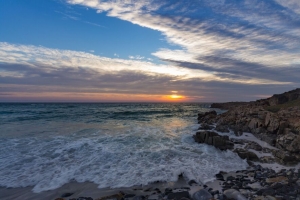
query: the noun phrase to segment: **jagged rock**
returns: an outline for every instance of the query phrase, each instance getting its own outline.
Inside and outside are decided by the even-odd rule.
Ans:
[[[245,149],[252,149],[258,151],[262,151],[262,148],[258,143],[254,142],[249,142],[245,147]]]
[[[203,189],[202,189],[198,191],[193,194],[193,199],[196,200],[209,200],[213,197],[212,196],[207,190]]]
[[[282,136],[277,139],[277,143],[276,143],[278,148],[284,149],[289,151],[293,153],[295,153],[300,152],[300,136],[298,135],[296,135],[290,132],[290,133],[287,134]]]
[[[202,132],[197,132],[196,135],[193,136],[194,140],[199,143],[204,143],[210,145],[212,145],[221,150],[233,149],[234,144],[230,141],[228,136],[221,136],[214,132],[210,131],[204,131]]]
[[[248,151],[247,150],[238,148],[239,149],[235,149],[234,152],[236,152],[239,156],[240,158],[245,159],[252,161],[259,161],[259,158],[258,157],[254,152]]]
[[[278,158],[280,163],[285,164],[291,164],[297,162],[297,160],[295,156],[289,154],[289,153],[282,150],[278,150],[276,151],[275,152],[274,150],[273,155]]]
[[[260,158],[260,162],[265,163],[273,163],[277,160],[273,157],[269,156],[265,156]]]
[[[208,124],[204,123],[200,125],[202,126],[199,127],[199,130],[210,130],[214,128],[214,127]]]
[[[199,113],[198,116],[198,123],[210,123],[210,120],[215,118],[217,115],[216,111],[212,110],[214,111],[211,111],[203,113]]]
[[[222,125],[218,124],[215,129],[216,131],[223,132],[227,132],[228,134],[229,131],[228,126],[224,125]]]

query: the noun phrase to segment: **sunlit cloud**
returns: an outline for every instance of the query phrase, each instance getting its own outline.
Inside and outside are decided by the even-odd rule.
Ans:
[[[100,12],[107,12],[108,16],[116,17],[148,28],[160,31],[168,42],[182,48],[180,49],[161,49],[151,54],[161,59],[185,68],[192,66],[203,70],[205,65],[206,71],[215,72],[225,71],[229,73],[239,72],[235,75],[249,76],[249,66],[261,66],[262,71],[258,71],[257,74],[262,74],[257,78],[261,79],[271,73],[277,75],[272,79],[276,82],[281,82],[283,78],[278,79],[279,72],[289,72],[299,68],[300,56],[300,17],[297,13],[299,3],[296,1],[279,0],[275,1],[244,1],[240,2],[222,1],[211,1],[205,0],[194,2],[178,2],[174,4],[167,1],[157,1],[153,0],[134,2],[136,1],[109,1],[87,0],[68,0],[67,2],[71,4],[78,4],[92,8]],[[235,61],[228,65],[206,59],[211,56],[218,58],[222,58]],[[290,13],[290,9],[294,9],[296,13]],[[183,65],[186,63],[193,63],[193,65]],[[204,14],[210,11],[210,15]],[[178,7],[183,8],[178,11]],[[236,65],[241,63],[246,65]],[[300,72],[296,70],[295,73]]]

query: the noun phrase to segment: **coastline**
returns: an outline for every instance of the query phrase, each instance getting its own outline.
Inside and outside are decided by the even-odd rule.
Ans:
[[[220,171],[215,176],[215,180],[203,184],[192,180],[185,180],[181,174],[176,182],[157,182],[142,186],[136,186],[125,188],[107,188],[99,189],[97,184],[89,182],[77,183],[79,182],[70,182],[57,189],[36,193],[32,192],[33,187],[19,188],[8,188],[0,187],[0,199],[24,199],[87,200],[128,199],[128,200],[149,199],[175,199],[182,200],[191,199],[195,200],[224,199],[233,199],[237,200],[252,199],[259,200],[282,199],[300,199],[300,165],[297,153],[299,150],[297,144],[299,136],[299,117],[300,105],[296,104],[296,107],[290,107],[289,99],[282,103],[278,103],[278,99],[282,99],[282,96],[278,95],[266,100],[259,100],[255,102],[245,103],[238,102],[236,106],[232,103],[224,105],[230,106],[228,111],[218,114],[213,110],[203,113],[198,113],[198,122],[200,127],[193,137],[196,143],[202,143],[206,145],[214,146],[218,151],[233,152],[238,156],[248,163],[247,169],[229,172]],[[267,110],[271,107],[281,107],[278,111],[271,113]],[[287,111],[293,111],[290,117],[286,115]],[[286,121],[279,121],[283,117],[287,117]],[[300,92],[297,98],[300,97]]]
[[[158,182],[143,186],[136,186],[125,188],[105,188],[99,189],[97,184],[89,182],[80,183],[76,182],[70,182],[57,189],[36,193],[31,192],[33,187],[17,188],[8,188],[0,187],[0,199],[11,200],[31,199],[32,200],[46,199],[61,200],[93,200],[122,199],[134,200],[143,199],[176,199],[180,200],[191,199],[199,200],[212,199],[225,199],[230,197],[232,199],[276,199],[299,199],[300,173],[300,164],[293,166],[284,166],[277,163],[269,163],[251,162],[249,167],[245,170],[218,173],[215,180],[204,184],[193,181],[194,180],[186,181],[181,175],[176,182]],[[234,136],[231,131],[232,139],[240,138],[242,140],[248,139],[251,142],[257,142],[262,145],[271,146],[257,138],[250,133],[246,133],[242,136]],[[284,192],[289,191],[295,196],[278,196],[273,188],[279,186],[285,188]],[[206,198],[196,198],[199,192],[205,194]],[[229,133],[217,132],[224,135]]]

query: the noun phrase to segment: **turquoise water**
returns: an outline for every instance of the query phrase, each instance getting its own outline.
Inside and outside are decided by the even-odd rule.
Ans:
[[[176,181],[180,173],[188,180],[194,179],[199,182],[205,182],[214,179],[214,175],[220,171],[230,171],[244,168],[248,165],[232,152],[222,152],[210,146],[195,143],[191,137],[198,129],[197,118],[197,113],[209,110],[209,104],[175,103],[114,103],[84,104],[69,103],[61,104],[0,104],[0,186],[7,187],[19,187],[34,186],[33,191],[39,192],[58,188],[64,184],[73,181],[84,182],[89,181],[98,184],[99,188],[114,187],[127,187],[135,185],[145,185],[157,181]]]

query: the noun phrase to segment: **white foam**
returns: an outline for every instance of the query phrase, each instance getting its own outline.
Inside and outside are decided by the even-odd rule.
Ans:
[[[98,184],[99,188],[110,188],[127,187],[138,185],[145,185],[158,181],[175,181],[181,173],[187,179],[205,183],[214,179],[214,175],[220,171],[232,171],[244,169],[248,166],[246,161],[242,160],[234,153],[230,151],[221,151],[211,146],[195,143],[192,137],[197,125],[188,123],[179,119],[174,119],[167,121],[156,121],[150,124],[148,122],[131,124],[116,128],[97,130],[92,134],[88,131],[66,136],[40,137],[28,137],[20,139],[0,139],[0,146],[0,185],[7,187],[17,187],[34,186],[33,191],[38,192],[55,189],[73,180],[80,182],[90,181]]]

